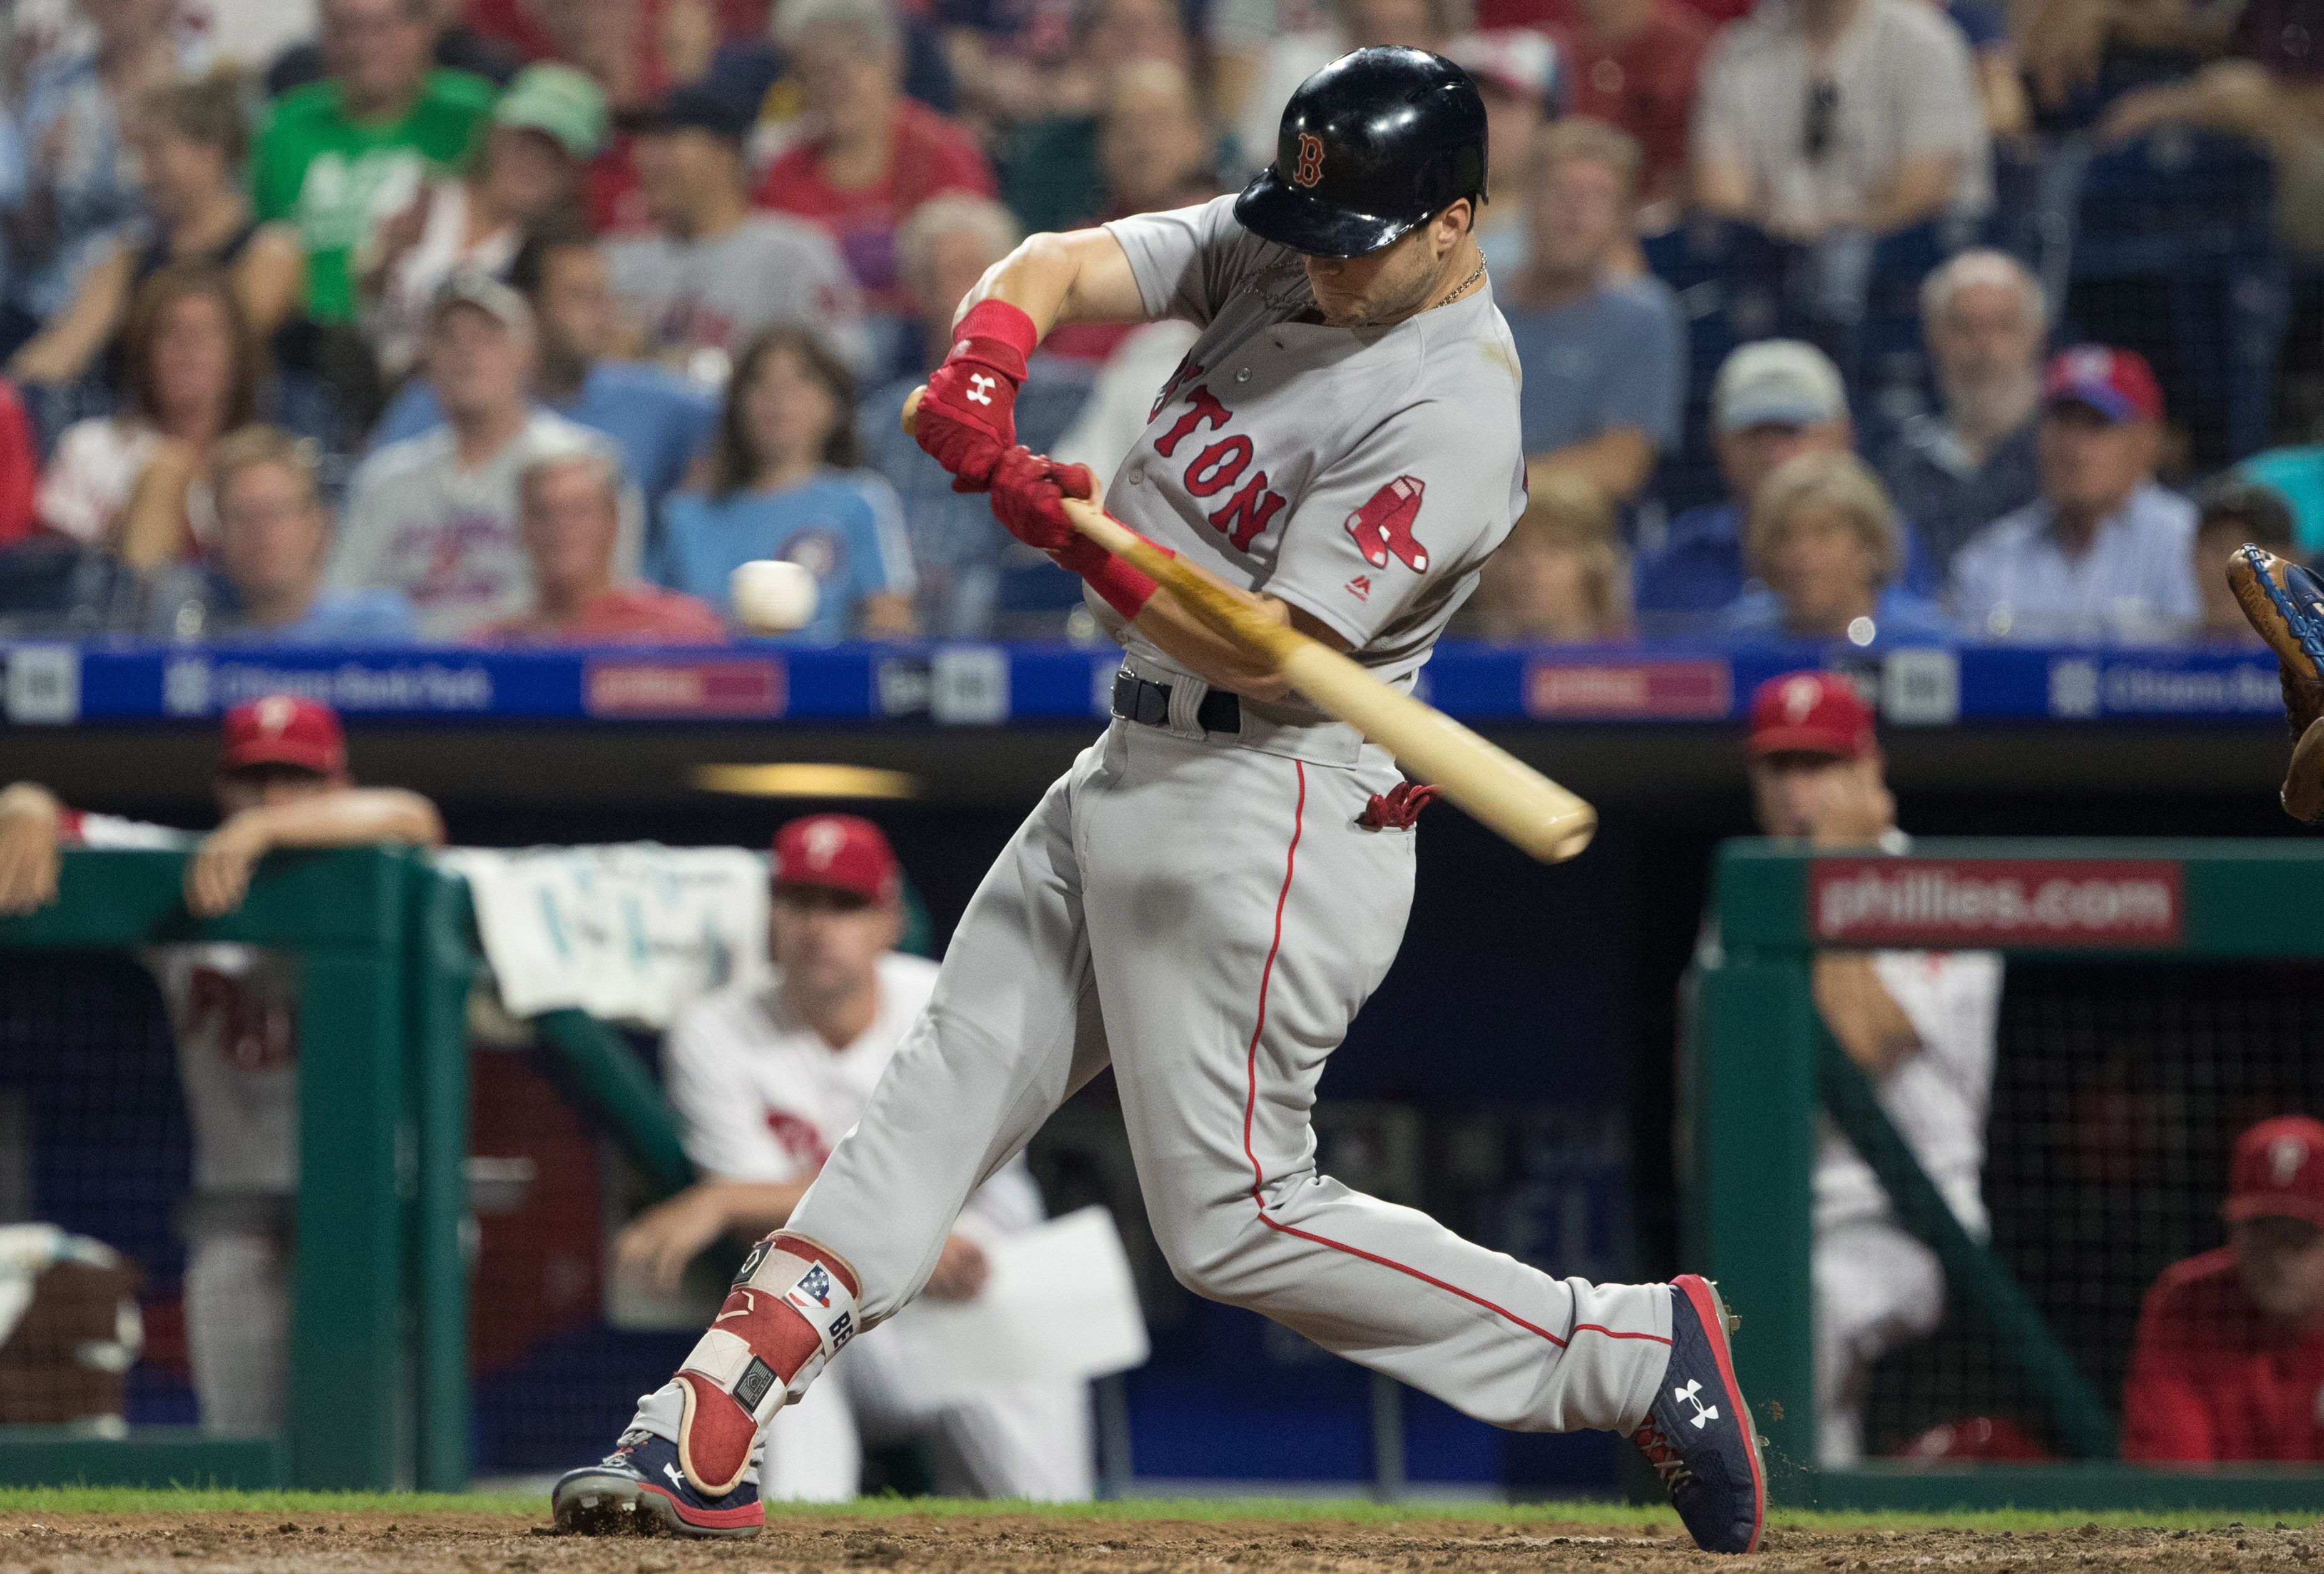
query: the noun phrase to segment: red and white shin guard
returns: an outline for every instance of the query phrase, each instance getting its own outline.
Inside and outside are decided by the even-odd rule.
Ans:
[[[720,1312],[675,1376],[685,1395],[678,1442],[681,1467],[695,1489],[711,1497],[724,1496],[743,1481],[759,1432],[780,1407],[798,1398],[835,1354],[859,1330],[857,1275],[842,1256],[808,1238],[778,1230],[752,1247]]]

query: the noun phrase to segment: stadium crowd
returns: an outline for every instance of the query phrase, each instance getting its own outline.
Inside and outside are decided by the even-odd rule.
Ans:
[[[1271,160],[1280,106],[1301,78],[1351,46],[1397,42],[1443,51],[1472,72],[1489,102],[1493,154],[1480,233],[1520,356],[1531,505],[1463,620],[1480,637],[1577,643],[1668,636],[1886,642],[2246,639],[2215,566],[2231,538],[2306,554],[2324,538],[2324,7],[2310,0],[22,0],[0,29],[0,630],[292,643],[716,641],[728,636],[727,572],[759,556],[801,562],[824,593],[800,638],[1094,633],[1068,578],[1048,574],[896,428],[900,398],[942,353],[963,291],[1024,234],[1208,199]],[[1025,442],[1111,474],[1188,340],[1183,325],[1060,330],[1043,345],[1016,413]]]

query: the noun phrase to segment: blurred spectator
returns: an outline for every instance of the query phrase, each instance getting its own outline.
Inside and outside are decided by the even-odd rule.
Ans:
[[[1959,1223],[1976,1239],[1990,1233],[1981,1185],[2004,965],[1991,951],[1823,951],[1812,961],[1812,1000],[1832,1038],[1868,1082],[1895,1129]],[[1812,1183],[1812,1289],[1819,1464],[1853,1465],[1862,1453],[1863,1414],[1873,1367],[1885,1353],[1933,1332],[1943,1320],[1946,1278],[1936,1255],[1900,1221],[1877,1175],[1831,1121],[1820,1121]],[[1764,836],[1806,840],[1820,852],[1907,853],[1911,842],[1898,828],[1871,711],[1845,675],[1797,671],[1766,680],[1752,695],[1748,749],[1756,819]],[[1721,937],[1708,929],[1699,958],[1716,957]]]
[[[205,564],[184,566],[154,586],[149,631],[156,638],[300,645],[406,645],[417,637],[412,609],[401,594],[389,588],[327,589],[323,584],[331,524],[320,492],[311,445],[273,427],[251,426],[229,434],[215,448],[210,467],[218,515],[215,545]]]
[[[769,167],[755,193],[760,206],[816,221],[832,234],[872,308],[893,316],[905,309],[895,262],[896,228],[920,203],[946,189],[989,196],[996,190],[992,173],[967,128],[903,96],[900,23],[885,0],[783,0],[774,26],[799,92],[801,133]]]
[[[1558,470],[1579,474],[1618,507],[1635,502],[1646,484],[1659,454],[1678,442],[1686,381],[1686,323],[1676,298],[1660,280],[1623,272],[1619,262],[1631,253],[1639,149],[1628,134],[1599,121],[1564,120],[1542,131],[1533,145],[1528,182],[1504,198],[1515,209],[1520,190],[1533,236],[1527,271],[1511,278],[1504,308],[1524,373],[1519,413],[1530,480]]]
[[[429,52],[436,67],[480,77],[500,88],[506,88],[518,76],[525,60],[518,50],[469,24],[465,16],[465,0],[422,0],[431,41]],[[276,97],[325,78],[331,69],[325,46],[318,41],[303,42],[281,53],[265,72],[268,96]],[[243,0],[254,9],[274,0]]]
[[[36,502],[40,466],[38,446],[32,426],[14,386],[0,379],[0,548],[32,535],[38,524]]]
[[[1914,522],[1941,572],[1972,536],[1996,520],[2031,502],[2038,492],[2034,419],[2040,400],[2046,317],[2042,286],[2015,259],[1997,251],[1979,249],[1962,252],[1930,273],[1922,288],[1921,322],[1941,403],[1941,411],[1917,415],[1906,420],[1882,460],[1882,474],[1898,504]]]
[[[2324,552],[2324,442],[2267,450],[2244,462],[2234,473],[2238,478],[2270,487],[2283,499],[2291,510],[2298,555],[2311,557]]]
[[[2166,1268],[2144,1297],[2125,1386],[2123,1457],[2129,1460],[2184,1463],[2324,1460],[2324,1426],[2317,1416],[2317,1394],[2324,1388],[2324,1124],[2301,1115],[2285,1115],[2261,1121],[2240,1135],[2235,1146],[2228,1197],[2221,1209],[2229,1243]]]
[[[2200,636],[2208,642],[2260,646],[2263,642],[2230,588],[2224,570],[2231,554],[2245,544],[2255,544],[2282,557],[2297,558],[2292,516],[2282,498],[2270,486],[2230,478],[2214,484],[2200,495],[2190,572],[2203,599]]]
[[[1096,115],[1059,118],[1020,131],[1001,172],[1001,196],[1019,221],[1032,232],[1072,230],[1138,212],[1164,211],[1204,200],[1218,193],[1216,134],[1186,69],[1170,61],[1149,60],[1125,63],[1111,72]]]
[[[532,391],[537,401],[567,420],[606,435],[621,451],[624,474],[641,489],[650,520],[658,518],[663,500],[685,480],[687,468],[705,449],[716,418],[716,403],[689,381],[650,364],[610,358],[618,331],[607,263],[599,244],[577,218],[567,215],[538,226],[508,268],[508,281],[527,297],[540,340]],[[371,437],[374,448],[426,432],[445,419],[431,382],[424,376],[409,381]]]
[[[1928,0],[1957,25],[1969,47],[1978,89],[1990,138],[1997,141],[2024,136],[2032,128],[2032,107],[2025,87],[2022,64],[2005,7],[1989,0]]]
[[[536,353],[532,316],[521,295],[484,275],[461,272],[449,281],[436,305],[428,343],[429,374],[447,425],[379,450],[364,462],[352,479],[327,580],[337,588],[388,587],[402,591],[415,606],[423,637],[438,642],[461,638],[483,624],[520,615],[531,605],[530,570],[520,540],[518,482],[527,465],[543,453],[571,450],[613,453],[606,440],[529,403],[528,389]],[[634,539],[623,542],[628,566],[636,562]]]
[[[696,598],[621,577],[614,566],[622,514],[622,479],[616,461],[600,453],[550,453],[530,460],[519,477],[523,548],[531,566],[533,605],[526,614],[489,626],[475,636],[483,643],[503,645],[724,644],[727,634],[718,613]]]
[[[630,119],[643,194],[661,233],[614,240],[607,247],[616,296],[641,326],[646,352],[693,360],[697,380],[715,385],[724,379],[729,358],[761,330],[775,324],[802,327],[825,336],[851,365],[866,364],[868,354],[860,291],[832,241],[823,232],[793,217],[752,211],[746,195],[744,146],[753,113],[712,87],[679,87]]]
[[[807,567],[822,586],[816,614],[793,636],[807,642],[912,634],[915,572],[895,492],[877,474],[859,468],[852,377],[828,348],[802,328],[773,328],[763,332],[743,353],[728,391],[706,490],[677,493],[668,503],[661,540],[662,582],[729,612],[728,580],[734,566],[759,558],[786,558]]]
[[[1846,640],[1852,645],[1955,640],[1955,632],[1937,605],[1899,585],[1906,542],[1902,522],[1874,473],[1852,453],[1812,452],[1796,455],[1769,473],[1752,497],[1746,559],[1763,587],[1748,591],[1721,614],[1722,629],[1738,635],[1806,640]]]
[[[998,142],[1014,127],[1052,119],[1084,119],[1096,112],[1110,72],[1131,62],[1159,60],[1191,70],[1195,64],[1185,16],[1177,0],[951,0],[938,8],[945,25],[947,50],[961,88],[962,113]]]
[[[1814,242],[1840,231],[1891,232],[1953,213],[1981,214],[1990,204],[1987,137],[1968,48],[1958,29],[1923,0],[1770,0],[1714,39],[1704,60],[1693,129],[1693,198],[1706,209],[1796,242]]]
[[[2045,373],[2038,445],[2042,496],[1987,528],[1963,548],[1953,563],[1950,598],[1957,621],[1971,637],[2028,640],[2091,638],[2152,640],[2176,637],[2200,618],[2203,603],[2190,570],[2196,509],[2153,479],[2163,418],[2162,393],[2145,360],[2132,351],[2081,345],[2053,356]]]
[[[208,472],[209,451],[220,437],[256,419],[263,354],[249,332],[228,276],[210,268],[171,267],[157,274],[140,290],[124,336],[123,389],[125,414],[78,422],[62,434],[42,483],[38,510],[47,527],[88,545],[103,547],[133,568],[144,570],[202,548],[212,535],[215,515]]]
[[[1260,70],[1234,125],[1240,170],[1248,171],[1265,168],[1275,160],[1283,110],[1305,78],[1351,50],[1367,47],[1401,45],[1442,54],[1452,39],[1470,30],[1473,20],[1471,0],[1329,0],[1324,25],[1308,31],[1277,34],[1269,41]]]
[[[176,10],[180,29],[205,43],[217,64],[231,66],[254,78],[287,51],[310,42],[318,32],[318,0],[178,0]]]
[[[147,221],[123,228],[115,244],[81,274],[72,299],[9,362],[10,373],[23,382],[70,383],[97,370],[101,354],[115,343],[138,290],[154,274],[172,263],[207,265],[229,271],[252,331],[263,344],[291,316],[304,292],[304,258],[296,232],[288,225],[257,223],[242,179],[249,133],[242,79],[230,72],[169,83],[146,90],[125,130],[143,174]]]
[[[199,63],[171,27],[173,0],[80,0],[91,32],[34,65],[19,101],[0,97],[0,237],[5,243],[8,322],[0,322],[0,350],[14,350],[35,326],[65,308],[83,274],[141,212],[141,177],[126,131],[144,94]]]
[[[282,1423],[290,1345],[292,1218],[299,1189],[299,971],[296,956],[234,942],[180,941],[139,950],[166,1003],[191,1143],[190,1189],[178,1219],[187,1244],[183,1281],[184,1348],[205,1431],[251,1437],[276,1432]],[[44,787],[26,780],[0,789],[0,915],[29,914],[56,898],[63,846],[186,851],[183,905],[198,919],[222,916],[241,907],[259,863],[271,851],[376,845],[439,846],[446,837],[440,814],[429,800],[408,790],[357,787],[348,771],[343,726],[329,706],[278,693],[227,711],[217,766],[209,784],[221,822],[208,835],[69,809]]]
[[[1241,125],[1248,100],[1256,87],[1272,41],[1277,37],[1315,32],[1329,24],[1325,0],[1213,0],[1204,11],[1204,30],[1207,49],[1207,73],[1213,112],[1220,124],[1230,128]],[[1248,149],[1238,151],[1238,157],[1249,156]]]
[[[1642,549],[1636,577],[1637,611],[1647,631],[1700,622],[1736,601],[1746,589],[1743,543],[1746,509],[1764,478],[1784,461],[1802,452],[1848,453],[1853,449],[1853,429],[1840,374],[1827,355],[1802,340],[1765,340],[1741,345],[1723,363],[1713,383],[1711,414],[1713,443],[1728,498],[1689,510],[1671,520],[1658,546]]]
[[[357,253],[356,275],[366,306],[363,320],[385,376],[400,380],[416,362],[431,302],[444,281],[456,269],[471,267],[503,278],[530,228],[549,212],[577,206],[582,172],[604,142],[606,116],[603,96],[590,78],[567,66],[528,66],[494,107],[490,128],[470,168],[459,177],[430,182],[403,210],[375,228]]]
[[[1524,205],[1508,198],[1530,186],[1536,133],[1556,115],[1561,91],[1558,48],[1542,32],[1526,27],[1464,33],[1446,45],[1447,56],[1463,68],[1476,83],[1488,115],[1487,201],[1478,209],[1475,234],[1488,266],[1503,276],[1512,276],[1526,264],[1530,228]]]
[[[1689,133],[1701,65],[1712,30],[1699,11],[1679,0],[1575,0],[1572,24],[1557,32],[1565,114],[1608,122],[1635,137],[1642,151],[1640,225],[1649,233],[1668,229],[1676,220],[1686,193]]]
[[[353,324],[359,309],[350,259],[375,224],[408,207],[431,174],[464,165],[484,129],[493,90],[482,78],[429,67],[434,14],[430,0],[323,0],[321,46],[332,75],[276,100],[259,137],[252,174],[259,217],[290,220],[297,225],[308,254],[308,313],[319,323]]]
[[[1626,639],[1630,631],[1628,560],[1616,536],[1614,511],[1583,477],[1554,470],[1541,476],[1529,489],[1526,506],[1507,540],[1488,558],[1472,604],[1475,631],[1485,640],[1591,645]]]
[[[918,624],[933,635],[970,638],[990,632],[1001,571],[1013,546],[982,494],[955,492],[949,474],[902,431],[899,418],[905,398],[949,352],[952,324],[960,302],[989,267],[1010,252],[1019,236],[1008,210],[989,199],[952,192],[921,206],[899,235],[899,271],[916,318],[922,366],[875,390],[859,407],[863,465],[885,477],[899,500],[917,587]],[[1014,414],[1019,439],[1038,451],[1064,453],[1057,440],[1083,402],[1084,385],[1065,376],[1051,355],[1036,352]],[[1157,379],[1144,380],[1135,393],[1137,431],[1142,433]]]

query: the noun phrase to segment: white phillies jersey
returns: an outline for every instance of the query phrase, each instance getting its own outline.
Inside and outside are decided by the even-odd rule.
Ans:
[[[872,1023],[853,1043],[836,1050],[781,1004],[779,971],[765,984],[735,986],[707,994],[678,1015],[663,1050],[665,1083],[682,1123],[688,1156],[706,1174],[734,1181],[776,1183],[802,1180],[817,1171],[842,1137],[855,1126],[904,1036],[924,1009],[936,985],[936,963],[893,952],[878,962],[879,1010]],[[963,1221],[1002,1235],[1032,1227],[1045,1217],[1039,1195],[1020,1155],[970,1197]]]
[[[1907,1146],[1965,1229],[1981,1238],[1989,1228],[1980,1188],[2004,962],[1999,953],[1894,951],[1873,953],[1874,972],[1910,1021],[1923,1047],[1895,1066],[1877,1086],[1878,1100]],[[1820,1117],[1819,1151],[1813,1180],[1814,1220],[1819,1230],[1853,1220],[1891,1217],[1888,1199],[1870,1167],[1826,1117]]]
[[[1231,582],[1283,599],[1340,634],[1376,676],[1406,687],[1525,504],[1517,355],[1488,281],[1469,298],[1383,328],[1346,329],[1307,319],[1316,305],[1297,253],[1256,237],[1235,222],[1230,196],[1197,207],[1118,220],[1106,226],[1126,252],[1148,315],[1191,321],[1202,332],[1153,407],[1147,429],[1107,490],[1107,508],[1128,524]],[[1093,610],[1120,634],[1120,620],[1093,599]],[[1130,649],[1150,659],[1161,653],[1132,636]]]
[[[208,943],[151,946],[139,954],[160,987],[171,1022],[193,1141],[192,1183],[196,1193],[288,1195],[296,1188],[298,1119],[296,1072],[298,981],[294,957],[242,943]],[[69,838],[91,848],[189,849],[198,839],[184,831],[101,815],[74,815],[64,827]]]

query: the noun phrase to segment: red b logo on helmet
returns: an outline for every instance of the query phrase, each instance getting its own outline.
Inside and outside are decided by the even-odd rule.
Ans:
[[[1302,188],[1314,188],[1321,179],[1324,148],[1319,136],[1309,133],[1301,133],[1294,177],[1295,182]]]

